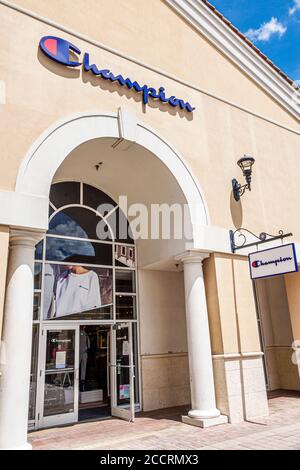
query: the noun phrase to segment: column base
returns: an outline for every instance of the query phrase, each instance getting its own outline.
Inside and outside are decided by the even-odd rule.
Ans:
[[[220,415],[220,416],[213,418],[201,418],[203,419],[197,418],[192,418],[188,416],[182,416],[182,422],[185,424],[191,425],[203,428],[206,428],[223,424],[227,424],[228,422],[228,417],[224,415]]]

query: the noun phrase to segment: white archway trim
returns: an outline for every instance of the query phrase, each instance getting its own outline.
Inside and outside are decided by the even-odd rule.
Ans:
[[[88,114],[84,115],[80,114],[67,119],[58,121],[41,135],[30,149],[22,163],[17,177],[16,186],[16,192],[26,194],[31,194],[37,196],[48,197],[52,180],[56,171],[70,152],[83,143],[92,139],[104,137],[119,138],[118,120],[116,115],[95,114]]]
[[[56,171],[70,152],[83,143],[96,138],[109,137],[119,139],[124,139],[124,129],[129,126],[132,133],[135,117],[131,112],[120,112],[116,114],[107,114],[93,113],[77,115],[57,122],[43,133],[30,149],[22,163],[17,177],[15,193],[20,196],[35,198],[40,201],[48,202],[48,197],[51,184]],[[194,243],[200,239],[200,227],[209,225],[209,219],[207,206],[203,194],[189,168],[177,151],[153,130],[144,124],[135,121],[136,129],[134,141],[154,154],[170,171],[178,183],[190,207],[191,219],[194,232]],[[36,227],[31,227],[40,229],[44,225],[46,217],[35,213],[34,220],[40,220]],[[126,125],[124,119],[128,121]],[[43,228],[47,229],[47,225]]]

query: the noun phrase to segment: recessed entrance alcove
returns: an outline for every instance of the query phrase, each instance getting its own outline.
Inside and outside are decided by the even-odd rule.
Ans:
[[[37,184],[38,197],[43,197],[49,186],[49,227],[46,235],[36,248],[35,271],[35,304],[33,328],[33,346],[31,393],[29,416],[30,428],[36,428],[69,423],[84,419],[100,419],[112,415],[131,420],[136,410],[148,410],[190,403],[190,393],[183,274],[175,257],[194,246],[194,233],[191,213],[184,207],[189,201],[183,189],[187,185],[190,197],[193,191],[188,183],[189,173],[174,153],[172,164],[176,166],[170,169],[159,157],[147,148],[147,138],[144,145],[118,137],[107,136],[84,140],[63,157],[56,157],[59,166],[46,169]],[[104,309],[89,309],[61,315],[56,298],[56,313],[52,315],[49,294],[73,279],[82,279],[86,276],[98,278],[100,295],[105,305]],[[170,206],[176,205],[182,207],[182,214],[185,218],[185,234],[179,239],[174,238],[174,216],[171,215],[171,238],[163,240],[161,228],[154,238],[151,232],[151,208],[152,204]],[[113,222],[113,216],[119,213],[130,221],[140,214],[137,205],[142,205],[148,216],[148,235],[136,240],[133,233],[125,240],[120,239]],[[18,182],[18,186],[24,190],[29,170],[38,171],[35,151]],[[97,239],[96,226],[100,219],[112,236],[102,243]],[[110,203],[112,207],[105,212],[98,212],[100,203]],[[158,151],[166,152],[159,141]],[[182,176],[182,186],[177,181]]]

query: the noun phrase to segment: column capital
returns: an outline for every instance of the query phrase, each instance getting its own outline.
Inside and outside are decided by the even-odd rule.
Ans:
[[[175,257],[175,260],[184,263],[182,264],[194,263],[198,263],[202,264],[202,262],[206,259],[210,257],[210,253],[209,252],[205,252],[194,250],[189,250],[180,254]]]
[[[9,242],[10,246],[14,246],[19,245],[31,247],[33,246],[40,241],[43,237],[45,233],[46,232],[40,231],[33,231],[21,229],[11,229],[10,231]]]

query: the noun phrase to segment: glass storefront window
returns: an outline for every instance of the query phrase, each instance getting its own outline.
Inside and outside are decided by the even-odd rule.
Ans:
[[[36,245],[35,250],[35,259],[38,260],[42,260],[43,256],[43,250],[44,240],[42,240]]]
[[[107,222],[110,226],[114,234],[115,241],[117,242],[129,244],[134,244],[134,240],[130,226],[126,217],[120,208],[117,208],[112,214],[107,217]]]
[[[50,207],[53,214],[49,224],[49,230],[44,240],[37,244],[35,270],[34,319],[38,321],[40,308],[42,308],[42,320],[62,319],[67,320],[111,320],[115,310],[117,319],[136,319],[136,302],[134,296],[114,296],[114,292],[128,294],[136,292],[135,268],[136,264],[136,255],[134,242],[130,234],[125,243],[119,243],[117,233],[122,224],[128,230],[128,220],[117,221],[110,231],[114,233],[116,238],[105,243],[96,241],[98,232],[97,228],[100,220],[104,228],[109,226],[107,221],[120,214],[124,218],[122,213],[111,198],[97,189],[85,184],[74,182],[53,184],[50,194]],[[101,203],[116,209],[104,220],[94,212]],[[103,216],[107,215],[104,209]],[[59,207],[64,207],[60,212]],[[114,300],[116,305],[114,309]]]
[[[106,215],[106,211],[116,206],[116,204],[109,196],[98,189],[86,184],[83,184],[83,204],[94,209],[98,211],[100,210],[101,215]],[[103,208],[99,208],[100,205]]]
[[[34,289],[37,290],[41,290],[42,282],[42,263],[35,263],[34,268]]]
[[[34,293],[33,308],[33,319],[34,321],[39,320],[40,316],[41,298],[41,294],[39,293]]]
[[[116,318],[119,319],[135,319],[136,317],[136,300],[135,296],[127,295],[116,295]]]
[[[49,227],[48,234],[61,235],[67,237],[71,237],[91,239],[97,240],[98,236],[97,229],[98,225],[102,220],[95,212],[86,208],[76,206],[67,208],[59,212],[53,217],[49,223]],[[104,223],[107,227],[107,231],[109,230],[106,223]]]
[[[62,183],[56,183],[51,186],[50,195],[50,201],[57,209],[64,206],[71,204],[80,204],[80,183],[76,182],[64,182]]]
[[[42,381],[44,400],[37,408],[40,417],[51,416],[51,421],[55,415],[78,412],[78,404],[74,401],[78,393],[97,387],[88,383],[79,385],[78,372],[84,374],[75,366],[75,333],[78,329],[78,323],[88,321],[80,330],[96,327],[93,323],[100,320],[104,323],[96,328],[102,333],[97,338],[97,347],[91,349],[91,353],[95,354],[95,360],[99,361],[106,347],[108,359],[110,352],[111,327],[107,324],[117,320],[136,320],[136,255],[134,241],[130,233],[128,222],[112,199],[97,189],[81,183],[68,182],[55,184],[50,188],[49,229],[43,240],[36,245],[34,273],[33,349],[30,394],[29,419],[35,420],[36,396],[36,385]],[[118,384],[118,403],[126,405],[129,381],[125,366]],[[43,337],[42,356],[45,361],[44,372],[37,379],[37,364],[39,337],[39,327],[48,335]],[[127,361],[126,339],[120,355],[124,355],[122,361]],[[98,238],[101,231],[104,235],[109,232],[110,237],[106,237],[106,243]],[[106,219],[104,220],[94,211],[103,203],[100,213]],[[125,238],[120,239],[120,233],[125,228]],[[107,391],[102,393],[108,393],[110,379],[108,375]],[[115,224],[110,225],[114,218],[113,213],[117,218]],[[124,220],[118,221],[119,212]],[[106,365],[102,372],[107,375]],[[63,324],[68,320],[70,326]],[[138,393],[136,388],[136,400]]]
[[[115,280],[116,284],[115,289],[117,293],[125,292],[128,293],[135,293],[136,289],[135,284],[135,273],[134,271],[124,270],[116,270],[115,276]]]
[[[114,255],[115,261],[116,266],[123,267],[134,268],[135,266],[135,249],[133,246],[122,244],[116,244],[115,247]]]
[[[100,243],[88,241],[80,241],[76,240],[52,237],[47,237],[46,242],[46,261],[54,261],[79,264],[84,264],[107,265],[112,266],[112,245],[110,244]]]

